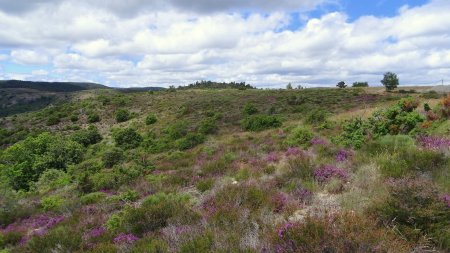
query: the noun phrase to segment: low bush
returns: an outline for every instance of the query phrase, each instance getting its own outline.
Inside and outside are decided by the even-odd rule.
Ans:
[[[195,222],[199,218],[197,214],[190,210],[187,206],[186,199],[180,196],[170,194],[158,193],[149,197],[143,201],[140,207],[136,208],[130,208],[125,211],[123,215],[123,227],[125,231],[130,232],[141,237],[144,233],[156,231],[161,228],[167,226],[169,219],[178,219],[180,223],[188,223]]]
[[[87,119],[88,123],[95,123],[100,121],[100,116],[98,114],[94,113],[90,113],[89,115],[88,113]]]
[[[340,135],[335,139],[336,142],[344,146],[348,147],[352,147],[358,149],[362,147],[366,140],[366,136],[369,132],[369,126],[366,122],[359,118],[353,119],[345,122],[342,127],[342,131]]]
[[[184,137],[182,138],[177,140],[175,144],[176,147],[181,150],[184,150],[192,148],[204,142],[205,140],[205,136],[202,134],[193,133],[189,133]]]
[[[148,115],[147,116],[145,119],[146,126],[147,125],[151,125],[156,123],[157,122],[157,118],[155,114],[152,113]]]
[[[127,128],[123,129],[115,129],[113,132],[113,137],[116,144],[118,146],[125,149],[131,149],[136,148],[140,145],[143,140],[142,136],[138,133],[137,133],[135,129],[131,128]]]
[[[251,103],[246,103],[244,106],[243,110],[243,114],[249,116],[247,115],[252,115],[257,113],[258,111],[258,109]]]
[[[112,149],[105,151],[103,155],[102,156],[102,160],[103,164],[106,168],[110,168],[114,166],[115,165],[120,164],[125,158],[124,152],[122,149],[118,148],[112,148]]]
[[[242,128],[247,131],[260,131],[272,128],[276,128],[281,126],[282,124],[278,117],[274,116],[262,115],[254,115],[248,117],[242,121]]]
[[[60,123],[60,119],[58,115],[50,115],[48,119],[47,120],[47,126],[52,126]]]
[[[68,185],[70,183],[71,179],[69,175],[63,171],[54,169],[51,169],[44,171],[40,176],[38,181],[36,182],[34,186],[37,191],[42,193],[47,192],[53,189]]]
[[[115,113],[115,118],[118,123],[124,122],[128,121],[131,117],[131,115],[129,111],[125,109],[118,109]]]
[[[326,252],[410,252],[412,247],[396,236],[394,232],[390,230],[378,227],[376,223],[371,220],[358,215],[350,214],[344,214],[339,216],[318,218],[308,217],[302,222],[289,222],[279,228],[272,236],[273,250],[276,252],[315,252],[319,253]]]
[[[93,204],[97,203],[106,198],[106,194],[102,192],[94,192],[81,196],[80,200],[82,204],[86,205]]]
[[[191,253],[195,252],[202,253],[207,253],[212,252],[212,250],[214,242],[212,234],[208,233],[203,234],[195,236],[192,240],[190,240],[186,241],[181,247],[179,252],[182,253]]]
[[[99,132],[97,128],[97,127],[91,125],[86,129],[80,130],[74,133],[71,138],[72,140],[81,144],[86,147],[90,145],[95,144],[101,141],[102,137]]]
[[[151,237],[149,238],[147,237],[143,239],[136,242],[133,246],[130,251],[130,253],[140,253],[144,252],[149,253],[166,253],[170,252],[167,244],[164,240],[156,238]]]
[[[58,209],[64,204],[64,200],[62,197],[58,196],[50,196],[42,198],[41,203],[42,208],[46,211],[52,210],[54,211]]]
[[[448,222],[450,219],[450,213],[448,209],[447,203],[441,200],[438,192],[429,181],[422,179],[405,178],[391,181],[389,187],[390,193],[390,197],[385,201],[373,204],[370,212],[376,215],[383,224],[394,227],[404,236],[409,240],[415,242],[419,242],[425,236],[431,239],[436,245],[443,249],[450,249],[450,232],[448,229]]]
[[[305,123],[313,125],[317,125],[325,123],[327,120],[327,111],[326,111],[322,109],[316,109],[314,110],[310,110],[312,111],[308,112],[305,118]]]
[[[285,142],[289,146],[299,146],[308,147],[311,143],[312,138],[313,140],[314,135],[309,129],[301,126],[297,126],[299,127],[294,128],[288,135]]]
[[[171,140],[176,140],[181,138],[185,136],[188,132],[188,131],[187,127],[188,123],[184,121],[179,121],[175,123],[171,125],[170,125],[163,130],[163,134],[164,134]]]
[[[217,124],[215,119],[209,118],[208,119],[202,120],[199,125],[198,130],[201,134],[214,134],[217,132],[218,128]]]

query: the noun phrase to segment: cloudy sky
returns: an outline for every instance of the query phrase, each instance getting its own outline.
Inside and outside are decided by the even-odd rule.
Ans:
[[[53,81],[90,81],[121,87],[183,85],[198,80],[233,81],[245,81],[260,87],[284,87],[288,82],[310,86],[333,85],[342,79],[349,83],[356,81],[368,81],[372,85],[378,85],[383,73],[389,70],[398,73],[402,84],[430,85],[439,83],[441,79],[450,84],[450,0],[444,0],[204,0],[0,0],[0,79],[44,80]]]

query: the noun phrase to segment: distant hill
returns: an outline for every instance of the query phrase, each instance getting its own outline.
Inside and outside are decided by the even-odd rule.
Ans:
[[[21,88],[32,89],[41,91],[56,92],[72,92],[84,90],[95,89],[105,89],[110,87],[95,83],[73,82],[35,82],[31,81],[11,80],[2,80],[0,83],[0,89],[9,88]]]

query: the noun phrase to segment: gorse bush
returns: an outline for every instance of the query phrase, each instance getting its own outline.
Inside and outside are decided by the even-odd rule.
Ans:
[[[243,120],[241,125],[244,130],[251,131],[260,131],[272,128],[276,128],[281,126],[282,124],[278,117],[274,116],[262,115],[252,115]]]
[[[326,122],[328,112],[322,109],[316,109],[311,111],[306,115],[305,122],[309,124],[316,125],[321,124]]]
[[[123,129],[115,129],[113,132],[113,137],[116,144],[118,146],[125,149],[131,149],[136,148],[140,145],[143,140],[143,137],[138,133],[137,133],[135,129],[131,128],[127,128]]]

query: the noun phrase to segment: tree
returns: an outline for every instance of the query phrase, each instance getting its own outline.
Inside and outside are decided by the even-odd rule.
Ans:
[[[390,91],[396,89],[399,84],[399,80],[396,74],[391,72],[387,72],[384,74],[384,78],[381,81],[381,83],[385,86],[387,91]]]
[[[340,88],[346,88],[347,86],[344,81],[340,81],[336,86]]]
[[[288,83],[286,87],[286,89],[291,90],[293,89],[292,84],[290,83]]]

